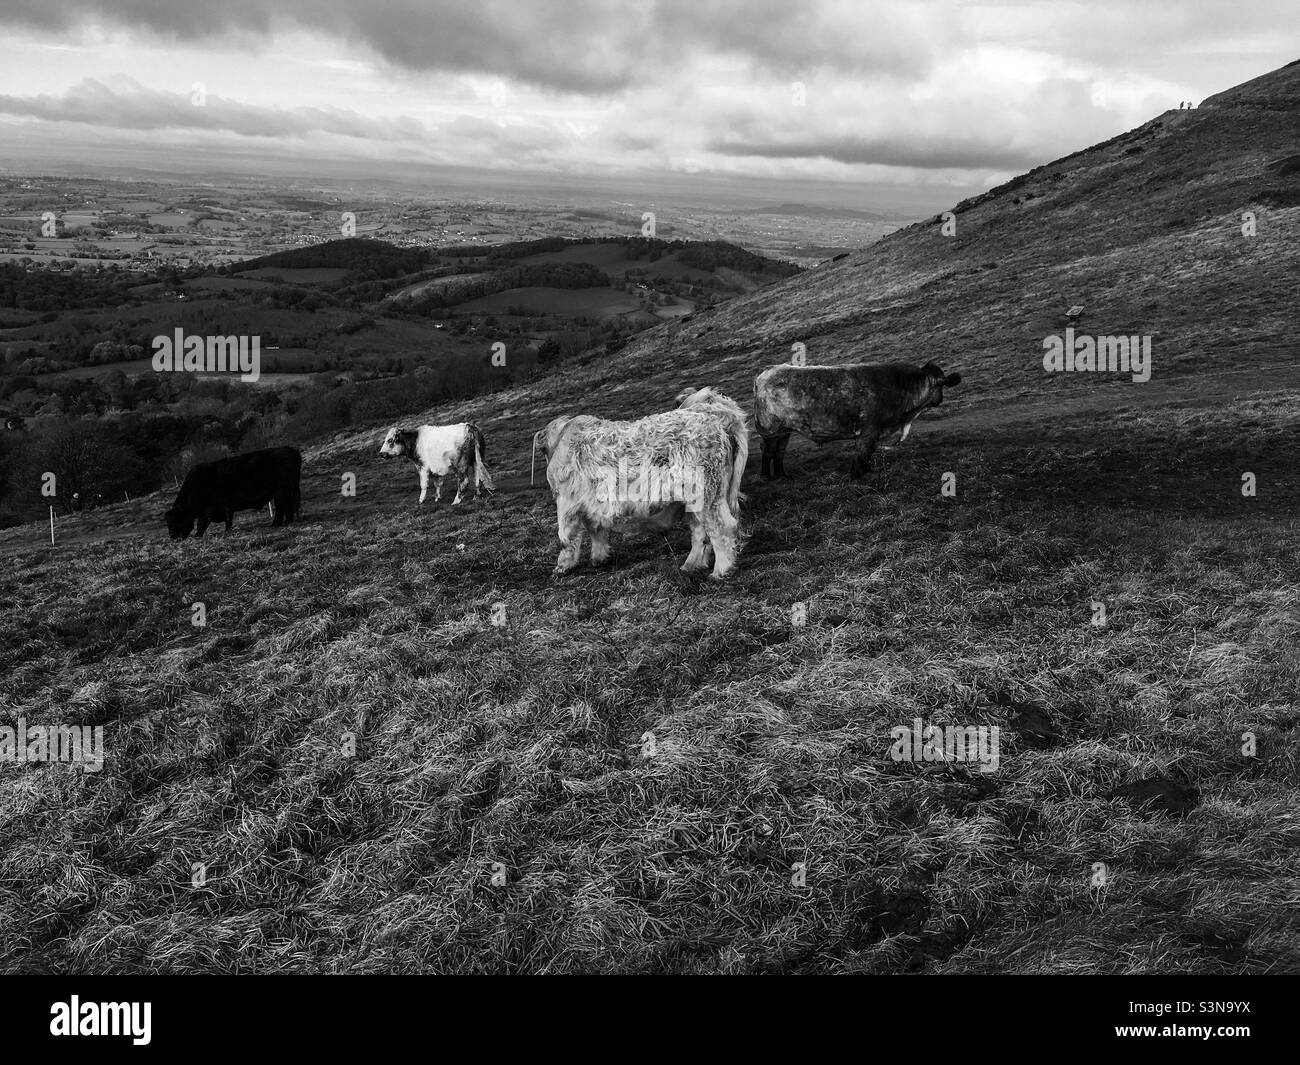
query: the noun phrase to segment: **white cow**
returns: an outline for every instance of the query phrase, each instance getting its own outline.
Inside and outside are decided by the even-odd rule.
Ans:
[[[480,484],[492,493],[495,487],[485,462],[486,448],[483,435],[474,423],[460,423],[448,426],[421,425],[417,430],[405,430],[395,427],[389,430],[379,450],[382,456],[406,457],[418,464],[421,489],[419,500],[421,504],[425,501],[430,474],[435,478],[435,505],[440,501],[443,478],[454,471],[459,482],[452,506],[459,504],[464,490],[473,474],[475,498],[479,497]]]
[[[562,416],[544,428],[548,480],[556,499],[558,532],[562,547],[554,571],[559,576],[577,567],[585,532],[592,536],[591,563],[603,565],[610,559],[609,532],[614,523],[629,520],[665,529],[685,511],[691,527],[692,547],[681,569],[686,572],[707,568],[713,555],[712,579],[724,579],[734,568],[739,550],[738,531],[740,487],[750,445],[744,411],[729,398],[706,387],[681,400],[679,409],[632,421],[609,421],[589,416]]]

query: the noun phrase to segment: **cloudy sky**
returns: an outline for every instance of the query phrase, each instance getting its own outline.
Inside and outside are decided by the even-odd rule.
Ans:
[[[1132,127],[1186,98],[1194,101],[1300,57],[1293,0],[1089,0],[1082,2],[891,0],[265,0],[0,0],[0,166],[21,171],[25,160],[60,149],[88,162],[118,160],[126,149],[192,170],[212,159],[337,160],[382,169],[385,163],[461,165],[571,179],[594,176],[677,175],[829,181],[942,189],[979,188]]]

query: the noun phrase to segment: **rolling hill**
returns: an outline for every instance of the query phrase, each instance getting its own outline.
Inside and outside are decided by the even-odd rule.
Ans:
[[[95,481],[106,499],[144,495],[170,483],[176,466],[216,450],[253,448],[272,438],[295,444],[378,417],[407,417],[435,402],[493,391],[547,372],[558,359],[596,359],[623,346],[634,333],[800,272],[798,265],[768,259],[723,241],[684,241],[612,236],[586,239],[559,237],[486,246],[402,247],[369,237],[331,240],[224,266],[162,267],[146,276],[105,272],[82,276],[61,270],[0,263],[0,303],[12,305],[0,321],[0,410],[22,416],[30,432],[22,437],[0,436],[0,527],[30,522],[46,512],[38,475],[55,468],[65,483]],[[154,373],[149,357],[156,339],[178,329],[202,336],[244,335],[259,338],[261,386],[277,394],[253,399],[230,394],[219,374],[170,377]],[[68,466],[54,437],[65,431],[94,435],[98,452],[120,448],[126,461]],[[508,352],[504,375],[496,352]]]
[[[376,455],[383,426],[338,435],[307,451],[303,524],[282,531],[244,514],[231,536],[171,544],[162,533],[163,496],[75,517],[51,550],[39,525],[1,532],[0,720],[103,724],[109,756],[102,772],[0,764],[0,950],[8,971],[973,972],[1297,972],[1298,766],[1300,379],[1294,332],[1300,237],[1300,64],[1294,64],[1029,173],[847,257],[640,334],[620,351],[492,396],[428,411],[419,422],[478,421],[501,489],[490,502],[419,512],[414,473]],[[615,566],[554,581],[554,506],[527,482],[531,433],[563,410],[625,418],[665,408],[686,384],[713,385],[747,402],[752,376],[799,345],[813,362],[933,360],[965,377],[865,484],[847,481],[845,446],[791,445],[785,481],[747,481],[747,546],[737,576],[721,587],[679,574],[688,534],[615,538]],[[891,760],[891,730],[918,720],[1001,728],[999,769]],[[1065,331],[1151,337],[1152,375],[1044,372],[1044,339]]]

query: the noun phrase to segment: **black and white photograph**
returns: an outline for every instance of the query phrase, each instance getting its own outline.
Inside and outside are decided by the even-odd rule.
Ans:
[[[51,1044],[154,1046],[219,1011],[188,993],[183,976],[796,975],[1167,978],[1015,984],[1059,1009],[1108,993],[1088,1022],[1026,1008],[1057,1039],[1092,1048],[1165,1040],[1250,1043],[1272,976],[1300,973],[1300,29],[1294,4],[1271,0],[1,0],[0,61],[0,972],[49,994],[22,1022]],[[310,995],[369,995],[367,981],[312,981]],[[261,985],[221,981],[216,992],[263,1009]],[[878,994],[919,994],[887,978]]]

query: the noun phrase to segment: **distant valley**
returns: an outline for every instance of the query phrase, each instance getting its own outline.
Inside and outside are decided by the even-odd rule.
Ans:
[[[31,518],[43,508],[31,473],[53,464],[52,451],[81,453],[78,500],[120,500],[173,482],[196,462],[283,436],[302,442],[366,419],[395,418],[438,402],[511,386],[565,362],[607,357],[643,330],[691,315],[800,272],[813,254],[835,253],[840,216],[793,203],[737,212],[694,211],[687,219],[613,206],[525,207],[503,203],[419,204],[292,189],[237,189],[35,178],[8,182],[0,208],[0,425],[10,427],[0,439],[0,524]],[[153,373],[154,338],[183,335],[256,338],[260,373],[254,384],[219,374]],[[709,234],[735,231],[801,255],[762,254]],[[881,221],[863,216],[851,222],[862,241],[884,232]]]

